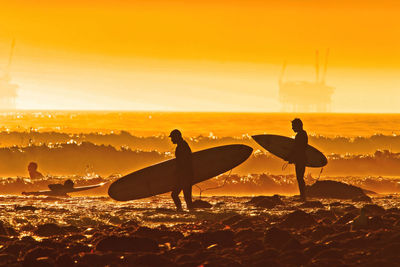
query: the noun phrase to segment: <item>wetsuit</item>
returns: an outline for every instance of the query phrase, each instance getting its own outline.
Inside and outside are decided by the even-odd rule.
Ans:
[[[305,130],[300,130],[296,135],[294,143],[294,145],[289,162],[293,163],[295,164],[296,176],[298,183],[301,198],[306,199],[305,184],[304,178],[306,159],[306,153],[305,155],[306,148],[308,144],[308,136]]]
[[[192,209],[192,189],[193,173],[192,156],[192,152],[189,146],[186,141],[182,139],[178,143],[175,151],[176,163],[176,178],[177,178],[174,190],[172,191],[171,195],[178,210],[182,210],[181,202],[179,198],[179,194],[183,189],[184,197],[188,209]]]

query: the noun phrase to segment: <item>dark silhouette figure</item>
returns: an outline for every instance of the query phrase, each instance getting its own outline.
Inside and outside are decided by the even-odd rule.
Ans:
[[[63,183],[65,184],[50,184],[48,185],[49,189],[55,193],[56,194],[63,195],[67,196],[65,192],[73,189],[74,187],[74,182],[70,179],[67,180]]]
[[[67,189],[73,189],[74,186],[74,182],[70,179],[69,179],[65,181],[64,184],[64,188]]]
[[[179,195],[183,189],[184,198],[188,209],[192,210],[192,189],[193,173],[192,156],[192,152],[189,146],[186,141],[182,137],[182,133],[176,129],[171,132],[169,136],[172,143],[177,145],[175,152],[176,162],[176,183],[172,192],[171,195],[178,211],[182,211],[182,207]]]
[[[28,169],[29,175],[32,180],[39,179],[43,178],[44,176],[38,171],[37,170],[38,166],[36,162],[30,162],[28,165]]]
[[[291,153],[288,158],[289,163],[295,163],[296,176],[298,183],[300,194],[301,200],[306,201],[306,196],[304,176],[306,164],[306,156],[305,152],[308,144],[308,136],[306,131],[304,131],[302,122],[299,118],[295,118],[292,122],[292,127],[293,131],[297,133],[295,137],[294,145]]]

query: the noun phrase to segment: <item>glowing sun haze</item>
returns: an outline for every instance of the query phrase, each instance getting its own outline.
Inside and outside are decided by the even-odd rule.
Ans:
[[[319,48],[322,66],[326,47],[330,50],[327,84],[336,88],[332,98],[332,112],[399,112],[398,104],[400,99],[400,1],[355,1],[284,0],[268,1],[151,1],[70,1],[0,0],[0,69],[7,64],[12,39],[17,40],[11,70],[12,81],[20,86],[16,106],[22,109],[101,109],[136,110],[223,111],[250,111],[263,112],[280,111],[278,79],[283,62],[288,61],[284,79],[288,81],[294,80],[315,81],[315,50]]]

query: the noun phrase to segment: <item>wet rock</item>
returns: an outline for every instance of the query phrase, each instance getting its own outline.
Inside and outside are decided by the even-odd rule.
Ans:
[[[264,245],[262,241],[255,239],[257,240],[252,240],[248,242],[244,245],[243,253],[246,255],[254,254],[255,253],[263,250],[264,249]]]
[[[145,237],[153,239],[160,243],[171,242],[176,242],[184,237],[182,233],[177,231],[171,231],[167,230],[155,229],[147,227],[139,227],[134,233],[135,236],[141,237]]]
[[[36,241],[33,237],[29,236],[23,236],[21,239],[22,242],[31,243],[36,243]]]
[[[269,266],[280,267],[285,265],[281,265],[278,261],[266,258],[265,258],[257,261],[255,261],[248,265],[246,266],[256,266],[258,267]]]
[[[298,206],[301,208],[324,208],[324,205],[319,201],[307,201],[302,204]]]
[[[66,246],[63,243],[59,242],[55,239],[50,238],[44,239],[42,241],[37,244],[42,247],[46,247],[56,249],[62,249]]]
[[[209,202],[201,200],[195,200],[194,202],[193,200],[192,207],[195,208],[200,208],[200,209],[202,208],[207,209],[212,208],[212,206]]]
[[[248,257],[242,256],[243,261],[243,265],[246,266],[281,266],[276,260],[279,256],[280,252],[278,250],[270,248],[264,248],[264,249],[253,254],[248,255]]]
[[[56,265],[59,267],[69,267],[74,265],[74,261],[71,257],[70,255],[66,254],[62,254],[56,258]]]
[[[318,267],[322,266],[327,267],[344,267],[349,265],[344,264],[344,263],[342,260],[338,259],[313,259],[311,263],[312,264],[310,264],[306,266],[314,267]]]
[[[235,235],[235,240],[243,241],[244,240],[250,240],[262,237],[263,235],[263,233],[261,233],[250,228],[244,228],[246,229],[241,229],[236,232]]]
[[[252,219],[250,218],[246,218],[242,219],[233,224],[232,223],[232,228],[238,229],[241,228],[250,228],[254,227],[254,224]]]
[[[5,236],[0,235],[0,244],[12,241],[13,239],[11,237]]]
[[[84,230],[83,233],[84,234],[88,235],[92,235],[96,233],[96,229],[94,228],[88,228]]]
[[[385,224],[381,216],[375,216],[370,219],[369,218],[368,227],[369,229],[376,230],[380,229],[385,228]]]
[[[396,242],[396,243],[387,244],[387,245],[383,247],[379,253],[380,257],[387,259],[400,259],[400,252],[399,254],[400,248],[400,242]]]
[[[94,253],[86,253],[84,254],[79,256],[81,256],[78,261],[79,264],[96,267],[106,266],[104,265],[108,264],[104,261],[102,256]]]
[[[308,258],[312,258],[316,255],[322,251],[326,250],[328,249],[327,245],[323,244],[314,244],[316,245],[312,245],[304,249],[304,255]]]
[[[15,206],[14,210],[15,209],[17,211],[35,211],[39,209],[33,206],[28,205],[26,206]]]
[[[371,241],[367,239],[363,236],[359,236],[351,239],[345,240],[342,242],[341,243],[341,248],[351,250],[355,248],[360,249],[358,250],[363,250],[370,246],[372,243]]]
[[[359,196],[352,199],[353,202],[372,202],[372,200],[369,196],[365,195],[366,196]]]
[[[343,250],[334,248],[330,249],[324,250],[318,253],[314,256],[314,259],[339,259],[343,258],[344,253],[345,254]]]
[[[48,236],[61,235],[65,234],[65,230],[61,227],[56,224],[52,223],[46,223],[48,224],[38,225],[38,226],[34,233],[39,236]]]
[[[234,246],[235,242],[234,241],[234,232],[230,230],[218,230],[216,231],[208,231],[203,233],[199,233],[193,234],[192,235],[188,237],[195,240],[199,240],[203,245],[207,247],[214,244],[218,244],[219,246],[226,247],[230,247]]]
[[[92,248],[87,246],[87,245],[80,243],[73,243],[71,244],[70,244],[68,249],[67,250],[68,252],[72,254],[76,254],[88,252],[92,251]]]
[[[356,207],[354,205],[348,204],[344,209],[343,207],[343,211],[347,212],[351,212],[357,214],[358,214],[360,210]]]
[[[37,260],[38,258],[45,257],[55,258],[57,252],[56,250],[52,248],[42,247],[36,247],[26,252],[24,259],[25,262],[33,262]]]
[[[125,222],[122,224],[121,225],[122,228],[131,228],[135,229],[139,227],[140,225],[140,223],[138,221],[134,220],[130,220],[126,222]]]
[[[353,213],[349,213],[351,212],[345,214],[336,221],[335,224],[343,225],[346,224],[351,221],[355,218],[357,217],[357,215]]]
[[[211,257],[204,261],[203,260],[202,266],[207,267],[215,267],[224,266],[229,267],[241,267],[242,265],[237,261],[229,257],[225,256],[226,257],[215,256],[213,257]]]
[[[362,189],[358,187],[346,184],[341,182],[329,180],[325,180],[321,181],[317,181],[312,185],[306,187],[307,195],[308,197],[317,198],[326,198],[347,199],[352,199],[360,197],[365,197],[366,195]]]
[[[264,238],[264,242],[272,247],[279,249],[287,242],[294,237],[288,232],[284,230],[274,227],[272,227],[265,232]]]
[[[328,226],[317,226],[311,233],[311,237],[315,240],[319,240],[327,236],[335,233],[335,231],[332,227]]]
[[[8,232],[2,221],[0,221],[0,235],[8,236]]]
[[[186,250],[193,251],[197,251],[203,248],[203,246],[201,242],[197,240],[191,240],[183,239],[178,241],[177,247],[182,248]]]
[[[6,231],[7,231],[9,236],[13,236],[14,237],[19,235],[18,233],[14,228],[10,227],[6,227]]]
[[[63,241],[71,242],[75,242],[77,241],[86,239],[86,236],[79,234],[74,234],[76,235],[71,235],[64,238]]]
[[[374,204],[366,204],[368,205],[364,205],[363,208],[362,208],[367,216],[372,216],[383,215],[385,213],[385,209],[382,207],[378,205]]]
[[[24,251],[28,245],[21,242],[14,242],[7,244],[7,246],[6,247],[2,249],[2,253],[11,254],[18,257],[22,251]]]
[[[301,210],[297,210],[292,213],[288,214],[286,218],[280,225],[281,226],[287,228],[297,228],[295,229],[309,227],[314,225],[317,224],[317,223],[313,216]]]
[[[171,262],[168,258],[161,255],[155,254],[146,254],[138,257],[134,262],[135,266],[163,266],[167,267],[171,266],[175,266],[172,261]]]
[[[153,252],[158,250],[158,244],[154,240],[147,238],[136,237],[118,236],[108,236],[99,241],[96,246],[96,250],[101,251],[107,251],[130,252],[138,252],[136,251],[145,252]]]
[[[400,232],[398,232],[393,235],[391,235],[390,239],[390,243],[395,243],[399,242],[400,244]]]
[[[353,238],[357,237],[358,233],[354,232],[345,231],[345,232],[336,233],[328,236],[322,239],[321,243],[325,243],[333,241],[338,242],[342,242],[345,240],[353,239]]]
[[[306,264],[308,260],[306,256],[300,251],[288,251],[280,256],[280,259],[282,263],[289,265],[300,266]]]
[[[23,266],[26,267],[53,267],[54,265],[54,260],[53,260],[48,257],[41,257],[32,261],[28,261],[24,260],[23,262]]]
[[[352,230],[367,229],[369,226],[369,218],[366,216],[364,211],[362,210],[361,209],[361,214],[355,218],[354,219],[352,223]]]
[[[65,232],[70,233],[76,233],[81,232],[79,228],[75,226],[69,225],[70,226],[66,226],[62,227]]]
[[[269,208],[267,209],[273,208],[278,205],[284,205],[283,201],[282,201],[278,195],[273,195],[275,196],[260,196],[254,197],[248,202],[245,204],[250,204],[260,208]]]
[[[363,267],[379,267],[388,266],[392,266],[393,262],[383,259],[371,259],[370,261],[363,263]]]
[[[222,221],[223,224],[226,225],[232,226],[233,224],[238,222],[239,221],[243,219],[243,216],[238,214],[233,216],[232,216]]]
[[[175,260],[176,263],[181,264],[191,262],[193,262],[195,259],[194,255],[190,254],[180,254],[182,255],[178,255]]]
[[[331,210],[328,210],[320,209],[313,213],[312,214],[315,218],[322,219],[336,220],[337,218],[336,214]]]
[[[3,253],[5,254],[0,254],[0,265],[6,266],[10,263],[16,262],[17,261],[17,257],[13,255],[9,254],[7,254]]]
[[[294,238],[291,238],[284,244],[281,250],[283,251],[287,251],[300,250],[302,249],[302,247],[299,241]]]

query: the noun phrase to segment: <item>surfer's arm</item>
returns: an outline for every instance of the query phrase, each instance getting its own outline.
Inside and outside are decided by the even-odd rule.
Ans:
[[[294,143],[290,152],[286,158],[284,159],[290,163],[295,163],[296,159],[296,156],[304,150],[307,145],[307,137],[302,134],[297,134],[294,140]]]

